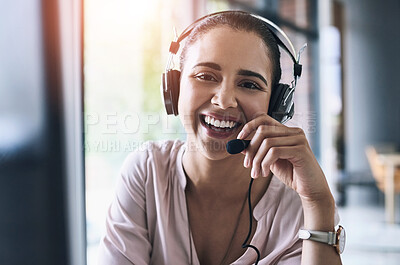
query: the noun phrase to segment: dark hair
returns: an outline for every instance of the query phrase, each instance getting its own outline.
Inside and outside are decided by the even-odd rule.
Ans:
[[[272,73],[271,88],[278,84],[281,78],[280,53],[277,43],[266,23],[250,14],[242,12],[230,12],[228,13],[224,13],[209,17],[202,20],[196,25],[188,36],[180,57],[180,69],[183,70],[183,68],[188,48],[200,38],[204,34],[212,29],[222,25],[226,25],[233,29],[249,32],[253,32],[261,38],[267,48],[267,54],[273,66]]]

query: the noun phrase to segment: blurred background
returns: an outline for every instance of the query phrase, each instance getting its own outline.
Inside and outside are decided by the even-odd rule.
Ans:
[[[114,194],[114,189],[119,170],[127,154],[137,149],[145,140],[186,139],[179,118],[165,115],[159,89],[161,76],[166,64],[170,42],[174,37],[174,26],[179,33],[196,19],[208,13],[229,9],[244,10],[264,16],[282,27],[298,50],[305,42],[309,45],[302,55],[303,73],[296,90],[294,119],[287,124],[303,128],[325,173],[337,203],[342,225],[346,228],[348,237],[346,250],[342,256],[344,264],[400,264],[400,211],[399,207],[400,173],[400,93],[397,76],[400,71],[400,2],[396,0],[377,1],[371,0],[148,0],[66,0],[2,1],[0,13],[0,264],[96,264],[97,248],[105,229],[105,214]],[[282,53],[283,82],[290,82],[292,65],[287,55]]]

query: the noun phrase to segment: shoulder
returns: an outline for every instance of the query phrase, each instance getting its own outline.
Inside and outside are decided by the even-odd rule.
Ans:
[[[128,155],[123,164],[122,168],[122,172],[131,172],[137,170],[143,170],[143,167],[150,163],[166,161],[176,159],[177,156],[180,150],[183,148],[184,142],[177,140],[168,140],[166,141],[150,141],[146,142],[141,145],[133,152]]]
[[[165,140],[167,141],[148,142],[143,145],[142,149],[144,149],[148,152],[149,156],[149,159],[154,159],[158,162],[160,162],[168,160],[175,160],[179,152],[184,146],[184,142],[180,140]]]
[[[184,142],[179,140],[169,140],[165,141],[152,141],[146,142],[141,145],[133,152],[129,154],[122,165],[121,172],[122,177],[130,181],[134,180],[135,181],[146,182],[149,177],[159,175],[160,173],[164,174],[168,172],[176,166],[176,162],[179,154],[184,148]]]

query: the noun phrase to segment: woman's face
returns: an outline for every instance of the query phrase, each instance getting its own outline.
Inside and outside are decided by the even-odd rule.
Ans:
[[[267,49],[261,38],[254,33],[235,30],[227,26],[220,26],[209,31],[201,36],[187,51],[184,66],[181,74],[180,93],[178,106],[180,117],[187,134],[187,140],[190,150],[194,148],[210,159],[217,160],[229,156],[225,148],[227,142],[236,138],[244,124],[261,114],[268,112],[268,104],[271,92],[271,76],[272,66],[267,55]]]

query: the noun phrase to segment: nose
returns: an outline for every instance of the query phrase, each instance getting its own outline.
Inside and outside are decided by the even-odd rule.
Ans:
[[[217,106],[222,109],[235,108],[238,106],[236,98],[235,87],[231,85],[226,84],[222,84],[220,87],[216,88],[217,90],[213,96],[211,100],[211,103]]]

